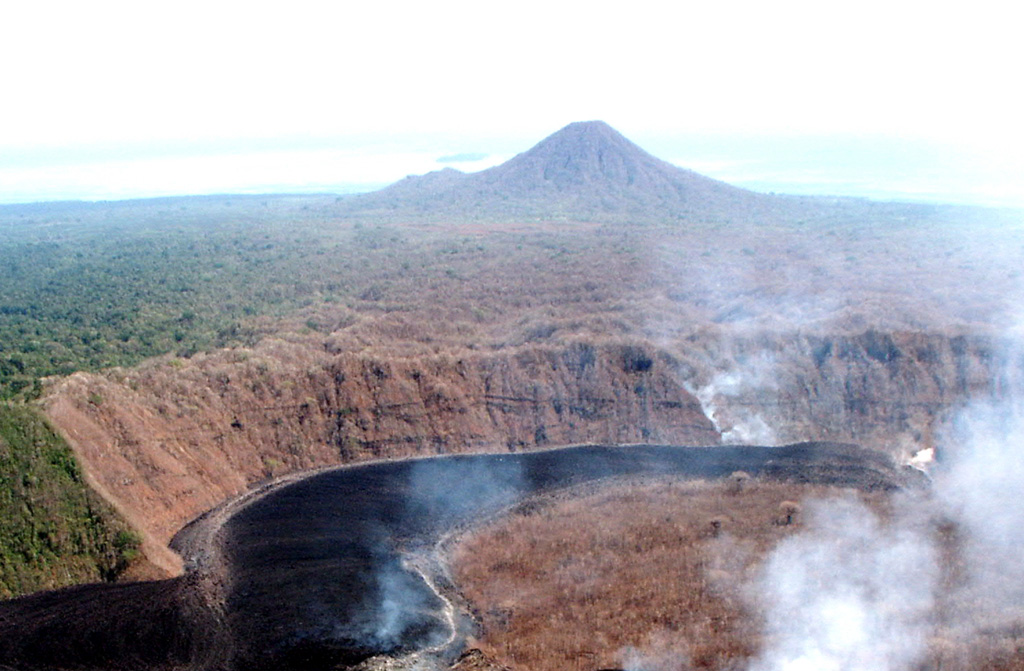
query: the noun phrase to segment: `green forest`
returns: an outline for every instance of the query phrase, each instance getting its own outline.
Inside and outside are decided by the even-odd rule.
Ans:
[[[28,216],[11,208],[0,208],[0,380],[0,399],[35,398],[41,393],[40,378],[114,366],[130,366],[146,358],[170,352],[186,357],[198,351],[253,341],[255,316],[277,317],[317,302],[344,300],[365,291],[368,277],[382,268],[380,257],[398,241],[376,229],[350,228],[344,231],[311,224],[308,209],[293,214],[304,226],[284,217],[277,201],[182,199],[180,207],[161,203],[107,208],[105,217],[89,220],[92,210],[83,203],[80,210]]]
[[[81,472],[68,446],[30,406],[0,404],[0,599],[86,581],[113,580],[127,568],[138,552],[139,538],[84,482]]]

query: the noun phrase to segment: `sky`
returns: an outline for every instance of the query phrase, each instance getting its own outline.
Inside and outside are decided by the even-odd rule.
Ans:
[[[99,199],[214,192],[365,190],[448,165],[471,171],[502,162],[572,121],[602,119],[656,156],[721,179],[762,189],[1024,205],[1024,108],[1017,69],[1024,60],[1024,48],[1008,3],[983,0],[974,3],[749,1],[590,3],[524,0],[513,4],[451,1],[358,3],[330,2],[73,2],[6,3],[0,14],[0,202],[69,198]]]

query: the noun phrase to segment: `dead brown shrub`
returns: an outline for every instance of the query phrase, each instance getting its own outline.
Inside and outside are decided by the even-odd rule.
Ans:
[[[713,482],[660,480],[622,484],[548,507],[540,514],[512,517],[475,532],[453,549],[456,580],[479,615],[483,632],[478,646],[507,666],[534,671],[623,667],[629,655],[651,656],[658,668],[725,668],[752,655],[760,642],[737,598],[739,585],[758,558],[792,529],[776,524],[780,503],[803,494],[822,494],[822,488],[756,481],[745,478],[745,496],[735,496],[733,479]]]
[[[504,666],[532,671],[594,670],[624,668],[663,669],[744,669],[763,643],[755,614],[747,611],[753,578],[763,558],[780,540],[802,528],[800,499],[825,497],[839,493],[833,488],[747,479],[743,495],[737,495],[732,477],[716,481],[645,480],[619,484],[570,496],[526,515],[514,515],[468,534],[451,549],[456,581],[476,613],[482,628],[477,646]],[[937,602],[938,625],[923,668],[931,671],[1024,670],[1024,642],[1019,627],[986,630],[970,622],[970,607],[955,600],[956,586],[963,580],[954,530],[942,527],[937,535],[946,574]],[[892,512],[892,502],[881,492],[859,495],[884,521]]]

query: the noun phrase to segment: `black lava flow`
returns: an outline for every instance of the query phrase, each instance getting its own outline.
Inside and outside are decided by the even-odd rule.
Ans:
[[[229,517],[214,541],[226,567],[214,590],[200,567],[172,580],[122,585],[93,585],[39,594],[0,603],[0,669],[276,669],[344,668],[377,654],[400,654],[443,643],[451,634],[441,600],[419,573],[408,569],[402,561],[410,552],[432,546],[447,531],[536,495],[609,477],[647,474],[715,478],[742,470],[756,476],[869,488],[895,488],[902,476],[889,457],[853,446],[827,443],[804,443],[781,447],[580,446],[532,453],[467,455],[365,464],[321,472],[274,489]]]

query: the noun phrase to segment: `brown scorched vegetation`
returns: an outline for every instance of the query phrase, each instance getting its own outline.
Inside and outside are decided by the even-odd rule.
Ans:
[[[622,668],[655,671],[747,669],[764,643],[755,586],[767,553],[783,539],[804,529],[800,500],[854,495],[885,520],[893,507],[887,494],[845,491],[826,486],[750,480],[737,492],[735,479],[720,481],[651,480],[624,482],[527,507],[462,537],[452,550],[455,577],[478,622],[478,639],[471,643],[503,666],[524,671],[587,671]],[[944,633],[956,628],[956,623],[945,623],[929,638],[927,663],[922,668],[933,670],[1024,669],[1024,640],[1016,630],[1004,628],[956,642]],[[941,524],[935,533],[944,551],[942,590],[949,595],[963,578],[956,530]],[[970,616],[959,603],[957,619]]]

